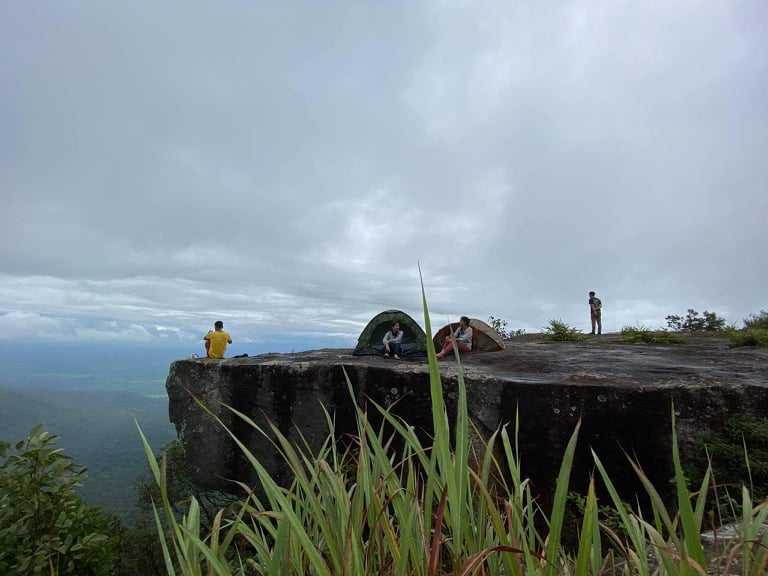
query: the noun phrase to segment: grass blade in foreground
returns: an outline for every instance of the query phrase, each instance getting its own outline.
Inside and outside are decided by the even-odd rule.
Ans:
[[[560,573],[559,559],[562,548],[561,543],[561,536],[571,471],[581,421],[579,420],[568,443],[558,476],[550,521],[550,528],[546,553],[547,562],[546,575],[553,576]]]

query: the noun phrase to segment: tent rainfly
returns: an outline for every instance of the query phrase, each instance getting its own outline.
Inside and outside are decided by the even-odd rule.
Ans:
[[[490,326],[482,320],[475,318],[471,318],[469,325],[473,328],[472,351],[494,351],[503,350],[505,346],[504,342],[497,332]],[[455,332],[459,325],[458,321],[444,326],[437,331],[433,338],[433,342],[436,350],[438,351],[442,349],[445,339],[451,332]]]

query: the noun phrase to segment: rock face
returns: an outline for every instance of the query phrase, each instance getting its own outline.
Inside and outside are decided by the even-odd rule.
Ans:
[[[586,485],[593,466],[590,448],[599,455],[617,486],[640,490],[624,452],[637,458],[657,488],[665,488],[671,475],[671,412],[673,403],[682,455],[690,454],[695,437],[702,432],[719,429],[729,416],[740,413],[768,416],[768,349],[729,348],[724,338],[692,335],[684,345],[628,345],[609,335],[578,343],[548,343],[527,336],[508,342],[506,351],[466,354],[462,359],[470,415],[482,435],[519,418],[519,447],[524,472],[545,495],[556,481],[564,449],[580,417],[582,423],[572,478],[575,490]],[[223,405],[232,406],[266,429],[268,420],[290,439],[300,441],[298,431],[315,448],[327,437],[328,427],[323,407],[335,417],[337,437],[355,433],[354,405],[370,399],[386,407],[427,436],[433,426],[427,360],[398,361],[375,357],[353,357],[350,350],[321,350],[290,354],[272,354],[220,361],[205,359],[180,360],[172,363],[166,385],[171,419],[186,450],[191,473],[198,485],[233,491],[232,479],[254,484],[253,472],[230,436],[194,399],[206,406],[279,478],[286,473],[271,443]],[[457,362],[446,359],[440,364],[448,418],[455,416],[457,396]],[[355,397],[347,390],[345,371]]]

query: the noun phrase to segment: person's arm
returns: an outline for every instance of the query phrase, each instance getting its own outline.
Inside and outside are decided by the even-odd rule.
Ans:
[[[388,345],[392,337],[391,331],[388,331],[385,335],[382,341],[383,344],[388,347]]]
[[[210,340],[211,331],[209,330],[207,334],[204,336],[203,340]]]
[[[400,330],[398,334],[395,338],[392,339],[392,342],[400,344],[403,338],[403,334],[404,334],[402,330]]]
[[[471,347],[472,338],[473,334],[473,329],[469,326],[464,332],[464,334],[460,337],[459,341]]]

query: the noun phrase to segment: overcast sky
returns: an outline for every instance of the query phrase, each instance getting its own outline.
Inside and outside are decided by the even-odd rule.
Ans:
[[[661,327],[667,314],[709,309],[738,324],[749,313],[768,308],[768,4],[764,1],[438,1],[134,2],[71,0],[0,2],[0,339],[197,340],[219,318],[238,342],[263,343],[286,338],[351,347],[366,322],[381,309],[401,308],[422,323],[419,261],[434,325],[465,315],[507,319],[510,328],[537,332],[553,317],[589,331],[588,290],[602,297],[606,332],[628,324]]]

